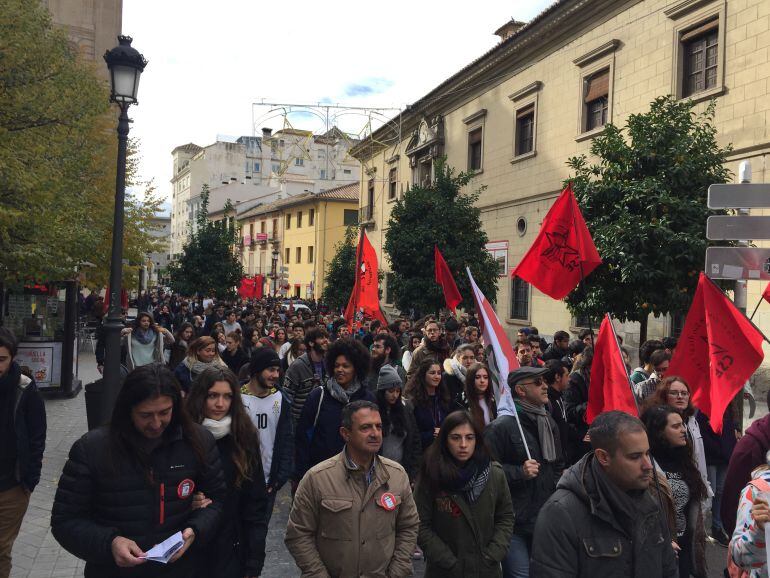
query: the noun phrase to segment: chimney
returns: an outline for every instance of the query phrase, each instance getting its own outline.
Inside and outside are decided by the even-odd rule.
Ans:
[[[504,41],[515,34],[523,27],[526,25],[526,22],[518,21],[512,18],[512,19],[496,30],[494,34],[500,37],[500,42]]]
[[[270,138],[272,133],[272,129],[270,128],[263,128],[262,131],[262,138],[264,139],[268,139]]]

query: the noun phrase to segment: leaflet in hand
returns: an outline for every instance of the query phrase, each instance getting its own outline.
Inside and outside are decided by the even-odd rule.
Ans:
[[[184,546],[184,541],[181,530],[163,541],[163,542],[152,547],[143,557],[150,561],[159,562],[164,564],[168,563],[169,559]]]

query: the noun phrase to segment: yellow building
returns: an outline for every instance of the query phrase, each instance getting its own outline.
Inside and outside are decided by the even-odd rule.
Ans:
[[[386,275],[385,300],[389,301],[387,255],[382,254],[386,223],[394,203],[410,185],[431,179],[436,158],[446,155],[450,167],[478,172],[471,187],[487,186],[479,200],[483,225],[491,242],[489,248],[507,272],[524,256],[569,171],[565,163],[570,156],[588,154],[592,139],[610,122],[622,126],[630,114],[647,111],[654,97],[671,94],[696,101],[700,111],[712,97],[717,100],[716,124],[720,145],[734,144],[728,165],[737,176],[740,160],[752,160],[754,182],[770,182],[766,169],[769,152],[770,89],[770,2],[764,0],[576,0],[556,2],[527,24],[511,21],[496,32],[502,38],[495,47],[453,75],[353,149],[352,154],[362,162],[360,216]],[[520,326],[534,325],[547,336],[562,328],[577,332],[579,323],[570,316],[565,306],[507,274],[500,276],[497,297],[497,313],[512,336]],[[650,317],[649,336],[676,334],[682,320]],[[618,328],[630,346],[638,345],[638,324],[627,323]],[[752,307],[762,288],[760,282],[750,282],[748,301]],[[770,327],[770,307],[760,308],[760,323]]]
[[[354,183],[317,193],[307,192],[265,205],[256,206],[237,217],[241,233],[242,261],[247,275],[263,274],[269,282],[265,289],[272,294],[277,290],[284,290],[286,295],[302,298],[318,298],[323,291],[326,269],[334,254],[336,244],[344,238],[346,227],[358,223],[358,184]]]

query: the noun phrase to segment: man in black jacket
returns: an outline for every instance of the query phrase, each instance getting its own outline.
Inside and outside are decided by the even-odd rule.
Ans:
[[[637,418],[619,411],[611,411],[596,417],[589,432],[593,450],[565,472],[556,491],[542,508],[535,528],[531,567],[532,575],[541,578],[592,578],[602,576],[637,578],[666,578],[678,575],[678,568],[666,520],[657,497],[648,491],[654,475],[649,453],[649,444],[642,422]]]
[[[568,349],[570,336],[567,332],[561,330],[554,333],[554,340],[543,353],[541,357],[542,361],[546,362],[552,359],[559,360],[568,355],[570,353]]]
[[[16,337],[6,328],[0,328],[0,577],[6,578],[11,572],[11,550],[18,533],[32,493],[40,478],[46,435],[46,416],[44,404],[37,390],[34,380],[22,374],[20,366],[14,359],[18,351]]]
[[[192,421],[182,407],[182,397],[178,382],[170,370],[158,363],[136,368],[128,375],[118,396],[110,424],[87,433],[73,445],[59,482],[52,511],[51,527],[54,537],[69,552],[86,561],[84,576],[88,578],[157,576],[179,578],[195,575],[196,557],[217,530],[226,491],[223,474],[214,438],[206,429]],[[164,567],[143,558],[148,549],[181,531],[184,543]],[[192,496],[198,490],[214,501],[207,508],[192,510]]]
[[[304,341],[307,351],[292,362],[285,375],[283,391],[291,404],[292,425],[296,426],[305,403],[312,390],[326,382],[327,375],[324,360],[324,356],[329,345],[329,338],[325,328],[317,327],[309,331],[304,337]]]
[[[529,560],[532,549],[532,537],[536,520],[542,506],[555,490],[563,467],[563,458],[557,425],[546,409],[548,401],[548,388],[542,376],[549,370],[544,368],[521,367],[508,375],[508,384],[515,399],[518,418],[512,415],[499,415],[485,430],[485,440],[493,458],[502,465],[509,485],[516,521],[515,527],[508,553],[502,563],[505,578],[529,578]]]

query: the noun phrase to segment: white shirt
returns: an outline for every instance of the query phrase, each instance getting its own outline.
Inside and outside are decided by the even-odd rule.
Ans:
[[[283,399],[280,391],[275,392],[263,398],[252,395],[243,395],[242,399],[247,412],[259,433],[260,452],[266,483],[269,483],[269,478],[274,447]]]

